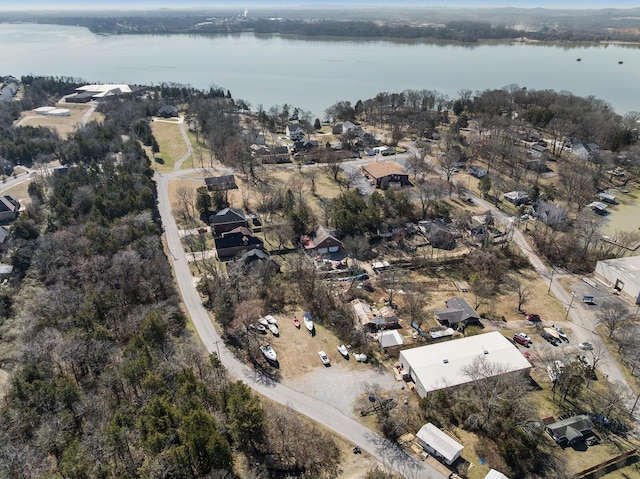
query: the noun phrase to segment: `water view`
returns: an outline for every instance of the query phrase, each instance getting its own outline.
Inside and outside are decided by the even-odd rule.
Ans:
[[[640,99],[636,93],[637,81],[640,76],[640,48],[626,45],[588,46],[557,46],[493,44],[477,45],[438,44],[414,41],[312,39],[248,34],[216,36],[146,35],[98,36],[81,27],[28,24],[0,24],[0,48],[2,55],[2,74],[24,75],[29,74],[79,77],[87,81],[139,84],[179,83],[205,89],[214,84],[230,90],[233,96],[264,107],[286,103],[308,110],[321,117],[325,109],[340,99],[354,101],[373,97],[379,92],[398,92],[408,89],[433,89],[454,99],[461,89],[484,90],[514,84],[531,89],[551,89],[586,96],[592,95],[609,102],[617,112],[640,111]]]

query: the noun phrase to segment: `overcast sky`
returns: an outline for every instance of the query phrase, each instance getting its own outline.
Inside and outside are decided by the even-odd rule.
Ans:
[[[22,0],[15,2],[3,0],[0,5],[0,10],[43,9],[47,10],[66,9],[144,9],[200,7],[209,8],[233,6],[241,9],[259,6],[273,5],[310,7],[315,6],[339,6],[360,5],[364,6],[383,5],[388,6],[413,5],[425,6],[432,5],[454,7],[502,7],[507,6],[524,7],[569,8],[628,8],[640,6],[640,0],[489,0],[474,1],[470,0],[401,0],[397,1],[385,0],[345,0],[341,1],[331,0],[275,0],[271,1],[241,0],[94,0],[90,1],[84,0]]]

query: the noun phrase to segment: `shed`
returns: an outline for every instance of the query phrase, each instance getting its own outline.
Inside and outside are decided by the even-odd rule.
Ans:
[[[442,459],[447,465],[451,465],[460,455],[464,446],[456,441],[446,433],[439,429],[431,423],[427,423],[421,427],[416,436],[419,443],[426,451],[438,458]]]
[[[382,348],[388,348],[393,347],[400,346],[404,344],[404,339],[402,335],[396,330],[392,330],[386,331],[381,332],[379,341]]]
[[[487,474],[484,479],[509,479],[507,476],[500,472],[494,469],[491,469]]]

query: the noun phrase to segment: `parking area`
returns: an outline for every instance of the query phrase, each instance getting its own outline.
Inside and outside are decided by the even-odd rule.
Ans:
[[[583,310],[596,314],[602,305],[606,303],[616,305],[626,309],[631,314],[635,312],[633,305],[628,301],[615,294],[603,284],[596,280],[585,277],[582,281],[577,281],[571,285],[571,290],[574,294],[574,305]]]

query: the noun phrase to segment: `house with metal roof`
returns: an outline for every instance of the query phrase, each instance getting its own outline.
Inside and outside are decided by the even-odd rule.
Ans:
[[[427,423],[420,428],[416,435],[419,444],[429,453],[450,466],[460,455],[464,447],[450,436],[431,423]]]

